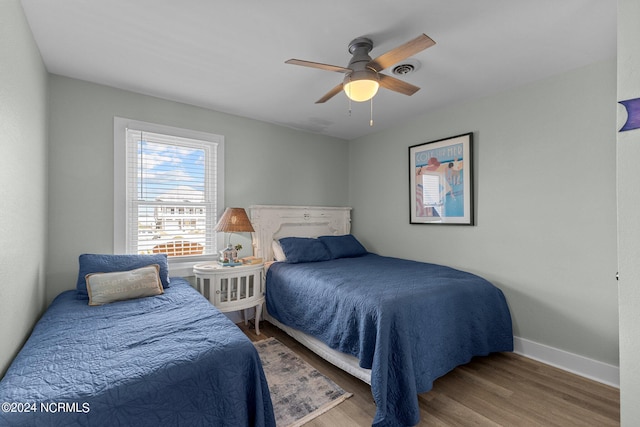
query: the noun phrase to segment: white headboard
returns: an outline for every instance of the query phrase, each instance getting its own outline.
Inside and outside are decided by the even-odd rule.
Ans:
[[[323,235],[342,235],[350,233],[350,217],[351,207],[284,206],[254,205],[249,207],[251,221],[255,231],[253,237],[254,255],[261,258],[265,261],[273,261],[272,241],[284,237],[317,237]]]

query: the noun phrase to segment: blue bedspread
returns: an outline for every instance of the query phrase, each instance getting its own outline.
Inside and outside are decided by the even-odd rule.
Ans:
[[[0,382],[0,402],[6,402],[0,412],[0,425],[59,426],[275,426],[271,399],[258,354],[251,342],[230,320],[211,305],[184,280],[172,278],[171,285],[163,295],[113,303],[97,307],[89,307],[86,300],[77,300],[75,290],[64,292],[55,299],[36,326],[31,336]]]
[[[510,313],[502,292],[487,281],[473,274],[442,266],[368,254],[358,258],[342,258],[329,261],[297,264],[275,263],[268,269],[266,302],[269,314],[284,324],[316,337],[332,348],[358,357],[361,367],[372,370],[372,391],[377,407],[373,426],[410,426],[420,422],[417,394],[431,390],[434,380],[460,365],[469,362],[472,357],[496,352],[513,350],[513,339]]]

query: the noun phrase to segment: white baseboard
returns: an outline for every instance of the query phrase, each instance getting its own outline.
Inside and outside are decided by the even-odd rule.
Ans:
[[[619,367],[591,359],[519,337],[514,337],[514,352],[521,355],[581,376],[618,388],[620,387],[619,372]]]

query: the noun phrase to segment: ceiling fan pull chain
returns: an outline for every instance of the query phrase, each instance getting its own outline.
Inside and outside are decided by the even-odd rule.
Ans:
[[[373,98],[371,98],[370,103],[370,127],[373,127]]]
[[[348,98],[348,105],[349,105],[348,109],[348,113],[349,117],[351,117],[352,111],[352,102],[350,98]]]

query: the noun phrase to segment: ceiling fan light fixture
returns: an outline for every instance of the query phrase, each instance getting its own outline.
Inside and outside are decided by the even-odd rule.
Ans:
[[[366,70],[361,71],[355,71],[345,77],[343,85],[343,89],[348,98],[356,102],[362,102],[370,100],[376,95],[379,88],[379,83],[376,71]]]

